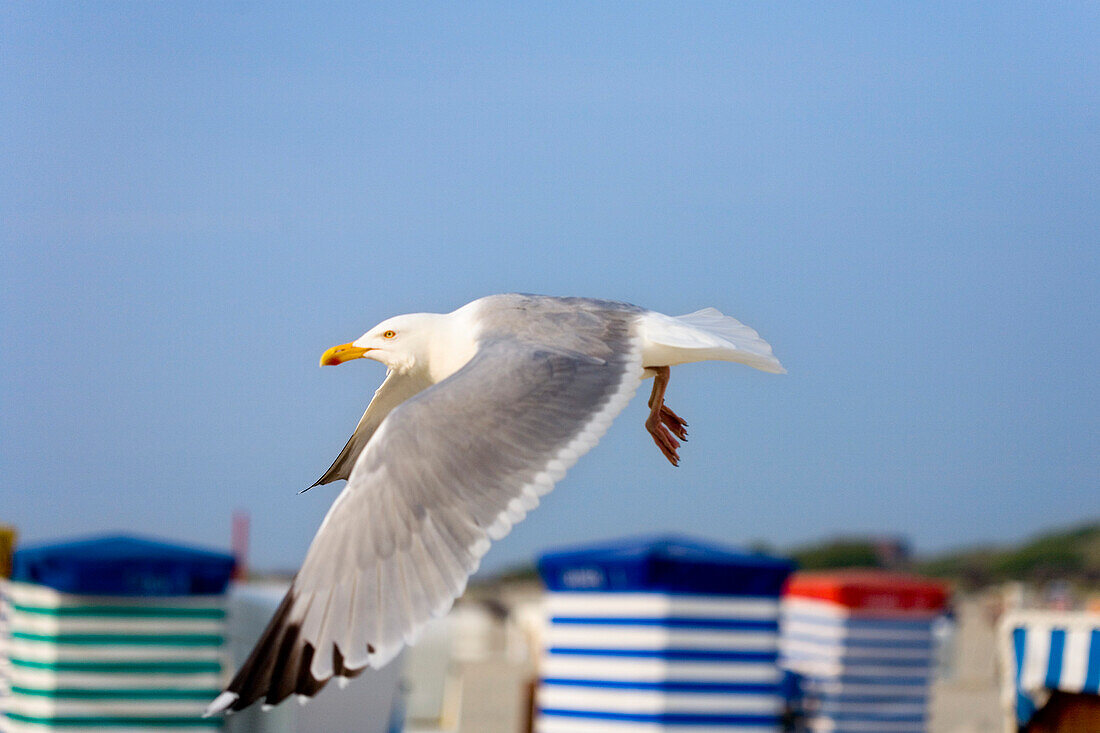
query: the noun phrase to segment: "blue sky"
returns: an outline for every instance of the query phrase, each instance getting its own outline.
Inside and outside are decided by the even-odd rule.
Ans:
[[[333,460],[384,372],[372,362],[318,370],[318,354],[398,312],[450,310],[484,294],[518,291],[617,298],[672,314],[713,305],[756,327],[791,372],[781,378],[726,363],[675,368],[667,401],[692,424],[680,469],[670,468],[645,434],[640,397],[537,510],[486,557],[488,569],[525,561],[547,546],[667,529],[738,544],[759,538],[783,546],[842,533],[903,534],[925,553],[977,541],[1012,541],[1048,528],[1100,516],[1100,297],[1100,11],[1090,4],[476,4],[361,7],[351,5],[8,3],[0,7],[0,304],[3,312],[0,517],[36,541],[119,528],[225,547],[233,508],[251,511],[255,566],[295,567],[337,490],[330,485],[297,497]]]

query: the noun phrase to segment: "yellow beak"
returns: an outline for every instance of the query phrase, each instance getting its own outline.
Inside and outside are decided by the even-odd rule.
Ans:
[[[347,343],[330,348],[324,352],[320,360],[320,366],[333,365],[337,365],[355,359],[362,358],[366,352],[370,351],[370,348],[355,347],[353,343]]]

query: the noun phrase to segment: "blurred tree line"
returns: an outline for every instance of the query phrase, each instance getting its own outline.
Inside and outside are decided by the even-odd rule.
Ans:
[[[906,553],[883,553],[883,540],[860,538],[834,539],[797,548],[789,554],[806,570],[866,567],[904,570],[952,580],[966,587],[977,587],[1013,580],[1042,584],[1055,580],[1065,580],[1087,586],[1100,586],[1100,520],[1071,528],[1045,533],[1015,546],[982,546],[950,551],[923,558],[909,559]]]
[[[747,550],[794,559],[801,570],[822,570],[861,567],[903,571],[947,579],[964,588],[976,588],[1012,580],[1040,584],[1056,581],[1066,581],[1089,588],[1100,588],[1100,521],[1092,521],[1072,528],[1048,532],[1014,546],[984,546],[959,549],[924,557],[912,558],[904,540],[897,538],[842,537],[808,544],[787,551],[762,540],[748,542]],[[536,581],[538,576],[533,564],[525,564],[474,582]]]

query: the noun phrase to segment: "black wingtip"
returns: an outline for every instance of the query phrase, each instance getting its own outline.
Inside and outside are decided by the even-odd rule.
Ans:
[[[312,484],[296,493],[300,495],[316,487],[329,483],[335,479],[330,478],[328,481],[326,481],[327,473]]]
[[[224,691],[208,707],[205,713],[206,717],[223,712],[227,714],[242,710],[257,702],[262,702],[265,709],[278,704],[293,695],[313,698],[332,678],[317,680],[309,671],[315,652],[314,646],[301,638],[301,627],[299,621],[290,619],[290,613],[295,604],[296,594],[293,585],[277,609],[249,656]],[[332,645],[333,677],[355,677],[362,673],[365,667],[355,668],[348,667],[340,650]]]

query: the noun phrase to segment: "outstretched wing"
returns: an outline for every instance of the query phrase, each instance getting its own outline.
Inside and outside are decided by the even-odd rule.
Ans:
[[[392,659],[432,617],[443,615],[463,590],[492,539],[502,538],[600,437],[636,391],[642,377],[641,340],[631,318],[607,320],[581,350],[557,349],[519,338],[498,338],[482,342],[477,353],[461,371],[394,408],[360,455],[348,483],[328,513],[290,590],[248,660],[207,712],[242,709],[259,699],[274,705],[293,693],[313,696],[331,676],[352,677],[367,666],[378,667]]]
[[[430,381],[424,376],[400,374],[391,370],[376,391],[354,431],[341,452],[326,472],[312,485],[305,490],[341,479],[348,479],[357,458],[388,414],[400,404],[431,385]]]

